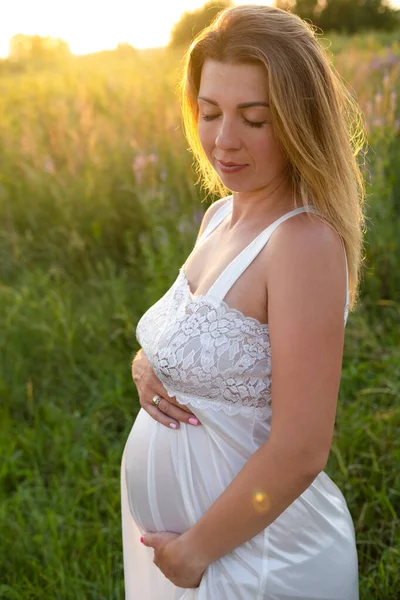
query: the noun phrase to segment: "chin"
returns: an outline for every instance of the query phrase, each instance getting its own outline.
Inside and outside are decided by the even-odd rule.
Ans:
[[[241,185],[237,183],[232,185],[232,181],[227,181],[226,179],[220,178],[223,184],[226,188],[232,192],[239,193],[246,193],[255,192],[259,190],[261,186],[257,186],[249,184],[244,184],[244,183]]]

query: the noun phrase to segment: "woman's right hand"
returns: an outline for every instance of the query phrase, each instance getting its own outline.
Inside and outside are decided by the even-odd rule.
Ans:
[[[168,396],[167,392],[152,368],[144,352],[141,348],[136,355],[132,363],[132,376],[138,391],[140,406],[157,421],[170,428],[178,429],[180,421],[188,424],[197,426],[201,424],[195,415],[187,408],[177,403],[176,398]],[[162,399],[156,407],[152,402],[153,395],[157,395]],[[195,419],[191,423],[190,419]]]

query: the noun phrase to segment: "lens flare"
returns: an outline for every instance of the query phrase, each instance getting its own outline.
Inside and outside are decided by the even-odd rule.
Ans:
[[[256,490],[253,496],[253,505],[256,511],[262,514],[266,513],[270,507],[270,500],[268,495],[265,491],[261,490]]]

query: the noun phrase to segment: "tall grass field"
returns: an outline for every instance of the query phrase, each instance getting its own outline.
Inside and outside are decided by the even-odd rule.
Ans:
[[[211,201],[199,188],[181,125],[176,86],[182,54],[177,51],[136,52],[127,48],[52,64],[0,63],[0,598],[8,600],[120,600],[124,598],[119,475],[123,448],[140,406],[131,375],[131,360],[139,348],[134,331],[140,316],[169,288],[192,248],[203,213]],[[399,600],[400,594],[400,61],[399,34],[378,37],[371,34],[350,39],[330,37],[332,60],[364,111],[369,143],[362,163],[367,185],[366,210],[368,227],[360,303],[347,322],[342,375],[334,439],[326,471],[344,493],[355,524],[359,562],[361,600]]]

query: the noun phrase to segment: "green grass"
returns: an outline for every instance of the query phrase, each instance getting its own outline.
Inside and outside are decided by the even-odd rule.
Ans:
[[[178,102],[174,91],[180,55],[161,52],[125,57],[112,53],[76,59],[67,64],[45,68],[34,65],[0,71],[0,445],[2,459],[0,469],[0,599],[123,599],[123,582],[119,476],[121,453],[139,407],[129,362],[138,348],[134,328],[141,314],[167,290],[192,247],[204,208],[180,125]],[[360,566],[361,600],[395,600],[400,597],[400,479],[400,347],[400,246],[400,113],[398,104],[400,59],[398,41],[334,39],[335,65],[357,95],[366,116],[370,143],[365,169],[368,182],[367,212],[369,223],[367,254],[360,308],[349,317],[335,435],[327,471],[345,495],[355,523]]]

